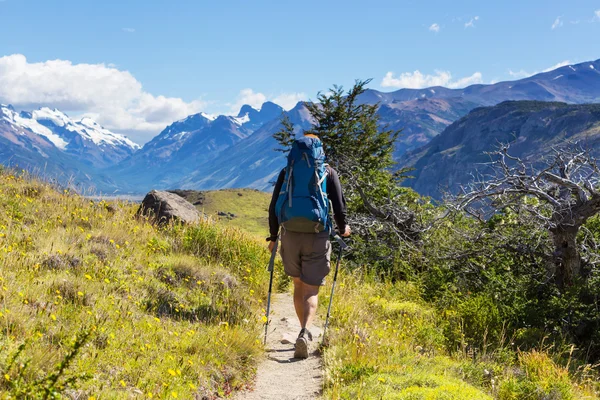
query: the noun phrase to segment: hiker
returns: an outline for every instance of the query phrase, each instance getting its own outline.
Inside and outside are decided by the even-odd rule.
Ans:
[[[331,244],[329,238],[333,231],[329,209],[330,203],[340,235],[349,237],[352,231],[346,221],[346,203],[337,173],[334,169],[325,163],[325,156],[320,138],[311,134],[306,134],[294,142],[288,156],[288,165],[279,174],[273,193],[269,209],[270,236],[266,239],[269,243],[269,250],[273,253],[281,226],[281,245],[280,252],[286,274],[292,277],[294,286],[294,307],[301,326],[301,330],[296,341],[294,358],[308,358],[308,340],[312,340],[312,335],[308,329],[316,315],[319,288],[323,285],[330,270]]]

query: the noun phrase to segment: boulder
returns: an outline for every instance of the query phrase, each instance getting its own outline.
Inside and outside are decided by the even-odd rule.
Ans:
[[[136,214],[150,217],[160,224],[168,223],[174,220],[187,224],[197,222],[201,219],[201,215],[197,209],[190,203],[180,196],[169,192],[153,190],[146,195]]]

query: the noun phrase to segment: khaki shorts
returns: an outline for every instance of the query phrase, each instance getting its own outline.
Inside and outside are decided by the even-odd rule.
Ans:
[[[330,264],[331,244],[329,240],[329,233],[326,231],[319,233],[301,233],[286,231],[284,230],[281,235],[281,246],[280,253],[283,261],[285,273],[292,277],[299,277],[301,281],[309,285],[318,286],[324,285],[325,278],[330,271]]]

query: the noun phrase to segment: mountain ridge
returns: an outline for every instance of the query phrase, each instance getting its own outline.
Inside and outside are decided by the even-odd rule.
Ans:
[[[403,185],[411,187],[421,194],[440,199],[444,192],[456,193],[460,186],[468,184],[475,176],[483,178],[491,172],[487,164],[491,161],[486,152],[494,152],[500,143],[511,143],[510,153],[537,167],[542,166],[542,161],[553,149],[570,142],[576,142],[580,145],[597,153],[600,148],[600,104],[570,104],[558,102],[518,101],[507,101],[494,106],[476,108],[466,116],[455,122],[425,146],[404,155],[400,160],[400,166],[415,168],[409,173],[413,177],[406,180]]]

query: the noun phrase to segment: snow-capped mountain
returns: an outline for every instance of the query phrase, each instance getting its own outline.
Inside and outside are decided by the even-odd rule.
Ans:
[[[253,131],[255,131],[261,127],[266,123],[275,119],[279,119],[284,111],[282,107],[272,102],[264,102],[259,111],[258,110],[248,105],[242,106],[237,116],[237,121],[242,124],[247,128]]]
[[[231,146],[225,151],[221,152],[209,162],[200,165],[195,169],[182,177],[171,186],[184,189],[189,188],[215,189],[243,187],[249,187],[264,190],[271,189],[271,182],[276,180],[278,174],[285,163],[285,153],[273,151],[280,146],[273,137],[274,133],[281,129],[281,117],[279,116],[265,123],[249,137]],[[294,126],[297,133],[310,128],[314,122],[308,110],[303,102],[299,102],[293,109],[285,113]]]
[[[49,128],[43,120],[38,121],[28,113],[18,113],[12,107],[1,105],[0,110],[0,164],[23,169],[63,184],[73,185],[80,185],[79,188],[87,190],[95,188],[104,192],[113,190],[118,187],[111,178],[104,174],[86,158],[78,156],[69,152],[69,148],[76,148],[75,143],[86,144],[86,140],[76,136],[68,137]]]
[[[30,112],[16,112],[12,106],[0,105],[0,120],[19,129],[29,131],[47,140],[59,150],[76,158],[83,163],[98,168],[103,168],[114,164],[128,157],[141,147],[126,137],[112,132],[104,128],[90,118],[84,118],[80,120],[73,120],[61,111],[44,107]]]
[[[173,183],[198,170],[200,165],[208,163],[229,148],[252,135],[266,123],[279,118],[284,111],[281,107],[271,102],[265,102],[259,110],[253,108],[248,105],[242,106],[237,116],[230,116],[224,115],[214,116],[203,113],[195,114],[170,125],[131,157],[109,170],[135,186],[125,183],[125,187],[135,191],[141,184],[149,187],[157,185],[167,187]]]

